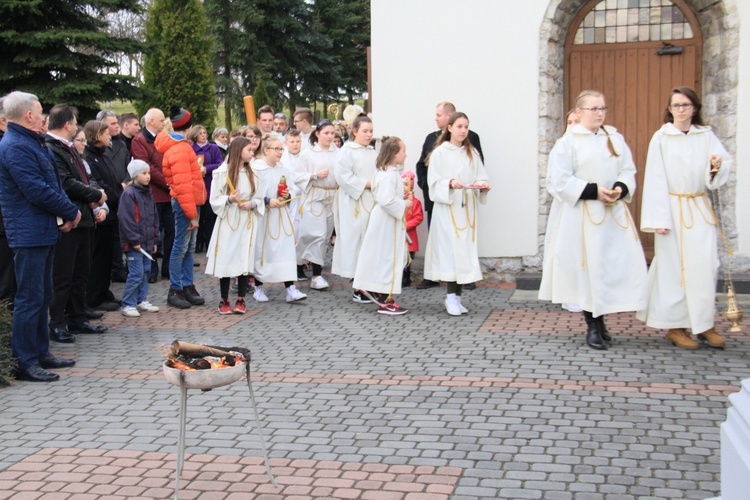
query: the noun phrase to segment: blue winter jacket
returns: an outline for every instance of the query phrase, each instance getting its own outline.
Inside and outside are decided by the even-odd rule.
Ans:
[[[140,245],[145,252],[152,253],[154,245],[159,243],[160,237],[159,220],[154,199],[149,186],[143,186],[133,183],[125,189],[120,198],[118,216],[120,240],[123,251],[132,250],[133,246]]]
[[[69,199],[62,189],[55,158],[45,144],[42,136],[15,123],[8,123],[8,129],[0,144],[0,206],[2,210],[8,242],[11,248],[48,246],[56,244],[60,236],[56,216],[70,222],[76,218],[78,209]]]

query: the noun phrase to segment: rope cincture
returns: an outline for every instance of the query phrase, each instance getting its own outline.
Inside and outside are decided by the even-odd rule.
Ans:
[[[601,220],[597,222],[592,219],[588,206],[587,200],[583,200],[581,231],[581,251],[582,255],[581,266],[584,269],[586,260],[585,241],[585,222],[587,218],[593,225],[598,226],[603,224],[607,217],[607,210],[609,210],[612,218],[616,225],[625,230],[632,229],[633,234],[636,241],[639,241],[638,233],[635,224],[632,219],[632,215],[627,207],[623,206],[626,218],[624,225],[620,223],[615,216],[614,209],[617,203],[623,203],[621,199],[611,204],[605,204],[604,214]]]
[[[287,236],[293,236],[294,230],[290,215],[289,214],[288,205],[284,205],[277,209],[282,211],[278,218],[278,232],[276,237],[270,234],[270,214],[266,214],[266,220],[263,244],[261,252],[260,265],[264,266],[264,258],[266,238],[269,234],[274,241],[278,241],[281,236],[282,232]],[[289,233],[287,230],[284,223],[284,213],[289,223]],[[271,206],[266,208],[271,209]]]
[[[463,198],[468,197],[469,190],[463,190],[462,195],[462,207],[465,209],[466,215],[466,223],[463,227],[459,227],[456,221],[452,208],[452,204],[448,205],[451,217],[452,224],[457,238],[460,238],[459,231],[462,231],[470,227],[472,230],[472,242],[475,242],[476,234],[476,218],[477,206],[476,208],[477,200],[472,191],[471,195],[472,195],[471,199],[474,210],[472,215],[469,207],[469,203],[466,203]]]
[[[708,199],[706,192],[696,193],[684,193],[670,192],[669,194],[678,198],[679,202],[680,227],[680,246],[681,276],[680,287],[684,288],[685,284],[684,241],[683,228],[688,230],[694,228],[695,220],[690,200],[706,224],[716,227],[721,238],[724,246],[730,256],[734,255],[733,249],[729,246],[721,226],[719,224],[715,213]],[[698,198],[702,198],[711,220],[707,216],[701,209],[696,200]],[[685,200],[690,216],[690,223],[688,224],[685,218],[683,207],[683,199]]]
[[[307,202],[313,192],[318,189],[326,191],[324,200],[310,200],[310,212],[313,217],[320,217],[324,212],[326,206],[332,205],[335,193],[329,194],[330,191],[337,191],[340,187],[325,187],[312,184],[310,190],[307,191],[303,200],[298,209],[298,214],[302,215],[304,206]],[[320,201],[323,205],[319,213],[314,213],[313,204],[316,201]]]

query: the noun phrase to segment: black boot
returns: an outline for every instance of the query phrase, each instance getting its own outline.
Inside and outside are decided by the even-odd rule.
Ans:
[[[603,340],[608,342],[612,340],[612,338],[609,333],[604,322],[604,315],[603,315],[595,319],[598,324],[600,333]]]
[[[587,331],[586,342],[589,347],[596,350],[606,350],[607,348],[601,335],[600,327],[598,319],[594,319],[591,313],[587,311],[582,311],[587,325]]]

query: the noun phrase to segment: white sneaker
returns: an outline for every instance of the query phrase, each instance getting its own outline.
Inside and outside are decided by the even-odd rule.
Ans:
[[[316,276],[318,277],[313,277],[311,281],[310,288],[318,290],[322,290],[330,288],[329,287],[329,285],[327,281],[321,276]]]
[[[286,289],[286,301],[292,303],[290,302],[295,302],[303,300],[307,298],[307,295],[297,290],[295,286],[292,285]]]
[[[468,314],[468,309],[462,305],[461,298],[462,297],[457,295],[456,298],[456,302],[460,311],[461,314]]]
[[[266,294],[263,286],[256,286],[253,295],[254,299],[258,302],[268,302],[269,300]]]
[[[121,312],[123,316],[130,317],[137,317],[141,316],[141,315],[136,308],[137,307],[132,307],[124,306],[126,307],[122,307]]]
[[[449,315],[454,316],[461,316],[461,310],[457,298],[456,294],[447,294],[445,302],[446,309]]]
[[[159,311],[159,307],[154,305],[147,301],[143,301],[136,306],[137,309],[141,311],[150,312],[154,313]]]

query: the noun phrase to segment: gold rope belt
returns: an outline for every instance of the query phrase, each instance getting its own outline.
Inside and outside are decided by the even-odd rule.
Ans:
[[[325,191],[336,191],[340,188],[338,186],[332,187],[327,187],[319,186],[312,184],[310,190],[306,194],[298,209],[298,214],[301,215],[303,214],[303,207],[307,202],[313,192],[317,189]],[[316,214],[313,210],[312,203],[317,200],[310,200],[310,212],[314,217],[318,217],[322,215],[325,210],[325,205],[331,205],[333,201],[333,196],[327,193],[326,192],[324,200],[318,200],[324,205],[320,212]]]
[[[472,242],[476,242],[476,223],[477,201],[474,193],[467,190],[464,190],[462,194],[462,206],[465,210],[466,214],[466,223],[463,227],[459,227],[454,216],[452,202],[448,206],[452,223],[456,237],[459,238],[459,231],[462,231],[470,227],[472,230]],[[469,194],[471,194],[471,204],[474,208],[473,213],[471,213],[468,200],[467,199]]]
[[[695,208],[707,224],[717,227],[720,236],[724,245],[727,249],[729,255],[733,255],[733,250],[729,247],[724,234],[718,223],[716,216],[705,192],[697,193],[684,193],[670,192],[669,194],[678,198],[679,202],[680,229],[680,249],[681,271],[681,279],[680,286],[684,288],[685,282],[685,275],[684,252],[683,253],[684,243],[683,228],[688,230],[694,227],[695,220],[692,207],[695,206]],[[688,225],[683,208],[683,200],[685,200],[684,204],[687,208],[690,216],[690,222]],[[696,200],[702,197],[707,214],[704,213]]]
[[[275,208],[267,207],[268,210],[276,209],[281,210],[278,219],[278,234],[275,236],[271,234],[270,221],[270,213],[265,213],[265,229],[263,239],[263,243],[261,252],[260,265],[264,266],[264,257],[266,245],[265,244],[267,236],[270,236],[275,241],[279,240],[283,232],[286,236],[294,236],[294,230],[293,225],[287,205]],[[289,226],[288,231],[284,221],[284,214]]]
[[[593,225],[598,226],[603,224],[607,217],[607,211],[608,209],[613,220],[618,227],[625,229],[632,229],[633,234],[636,241],[639,241],[638,233],[629,210],[626,206],[623,206],[626,216],[625,224],[621,224],[616,218],[614,212],[614,208],[617,203],[621,203],[621,199],[611,204],[605,204],[605,208],[604,215],[600,221],[594,221],[591,216],[588,206],[587,200],[583,200],[581,232],[581,247],[582,255],[581,268],[585,267],[586,258],[585,245],[585,222],[587,218]]]

